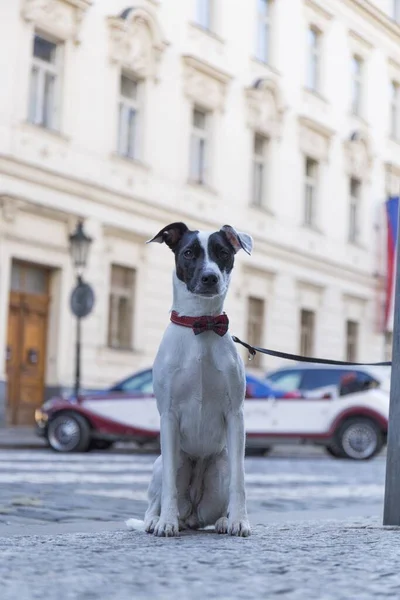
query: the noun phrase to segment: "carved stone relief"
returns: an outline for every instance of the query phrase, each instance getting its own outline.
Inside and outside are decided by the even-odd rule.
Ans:
[[[271,79],[258,80],[252,87],[246,89],[246,95],[248,110],[248,123],[251,128],[260,132],[270,137],[278,136],[280,132],[284,110],[282,103],[281,96],[277,84]]]
[[[39,27],[51,33],[64,40],[71,39],[75,41],[79,41],[79,31],[82,20],[87,10],[92,3],[92,0],[23,0],[22,9],[22,16],[28,21],[33,22],[36,27]]]
[[[211,110],[222,110],[224,107],[228,81],[230,77],[207,64],[187,55],[184,59],[184,90],[186,94],[193,102],[198,103]]]
[[[318,123],[306,118],[300,118],[300,129],[299,133],[300,137],[300,147],[303,153],[320,161],[327,161],[328,159],[331,139],[333,132]]]
[[[345,141],[345,151],[346,169],[349,174],[359,179],[368,178],[372,164],[372,156],[369,141],[367,137],[362,136],[352,140]]]
[[[144,78],[156,76],[159,62],[166,45],[162,38],[161,31],[156,17],[147,10],[140,8],[124,11],[125,16],[112,17],[108,19],[110,30],[110,54],[112,61]]]

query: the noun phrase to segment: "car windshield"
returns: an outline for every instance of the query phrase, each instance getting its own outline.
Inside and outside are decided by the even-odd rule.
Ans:
[[[112,391],[117,391],[129,393],[132,392],[140,392],[144,394],[153,394],[153,384],[152,371],[148,370],[134,375],[118,383],[109,390]]]
[[[300,388],[301,381],[302,377],[302,371],[298,370],[287,370],[273,373],[268,376],[266,382],[268,383],[272,382],[273,385],[278,386],[282,390],[286,392],[291,392],[296,390]]]
[[[246,375],[247,393],[253,398],[267,398],[271,396],[275,396],[279,391],[275,385],[270,382],[266,380],[262,381],[255,377],[251,375]]]

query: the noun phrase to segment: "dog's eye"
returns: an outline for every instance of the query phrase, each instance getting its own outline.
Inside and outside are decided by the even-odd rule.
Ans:
[[[184,257],[189,259],[193,257],[193,251],[188,249],[184,253]]]
[[[220,257],[224,259],[227,259],[229,256],[229,252],[227,250],[223,249],[222,248],[219,252]]]

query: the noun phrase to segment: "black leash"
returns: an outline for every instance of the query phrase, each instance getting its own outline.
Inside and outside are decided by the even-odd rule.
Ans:
[[[330,359],[326,359],[302,356],[278,351],[262,348],[252,346],[242,341],[237,336],[232,336],[233,341],[242,345],[248,350],[253,359],[257,352],[280,358],[302,362],[322,364],[353,366],[392,366],[392,361],[385,362],[369,363],[348,362]]]

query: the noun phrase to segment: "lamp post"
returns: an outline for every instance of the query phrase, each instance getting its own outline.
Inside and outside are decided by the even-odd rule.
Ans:
[[[75,383],[74,388],[75,398],[78,398],[80,390],[81,366],[81,320],[91,312],[94,304],[94,296],[93,289],[88,284],[84,282],[82,276],[87,264],[88,255],[92,239],[85,233],[83,223],[80,219],[77,223],[74,233],[69,236],[70,250],[72,260],[76,275],[76,285],[72,292],[71,299],[71,310],[77,319],[76,324],[76,343],[75,366]]]

